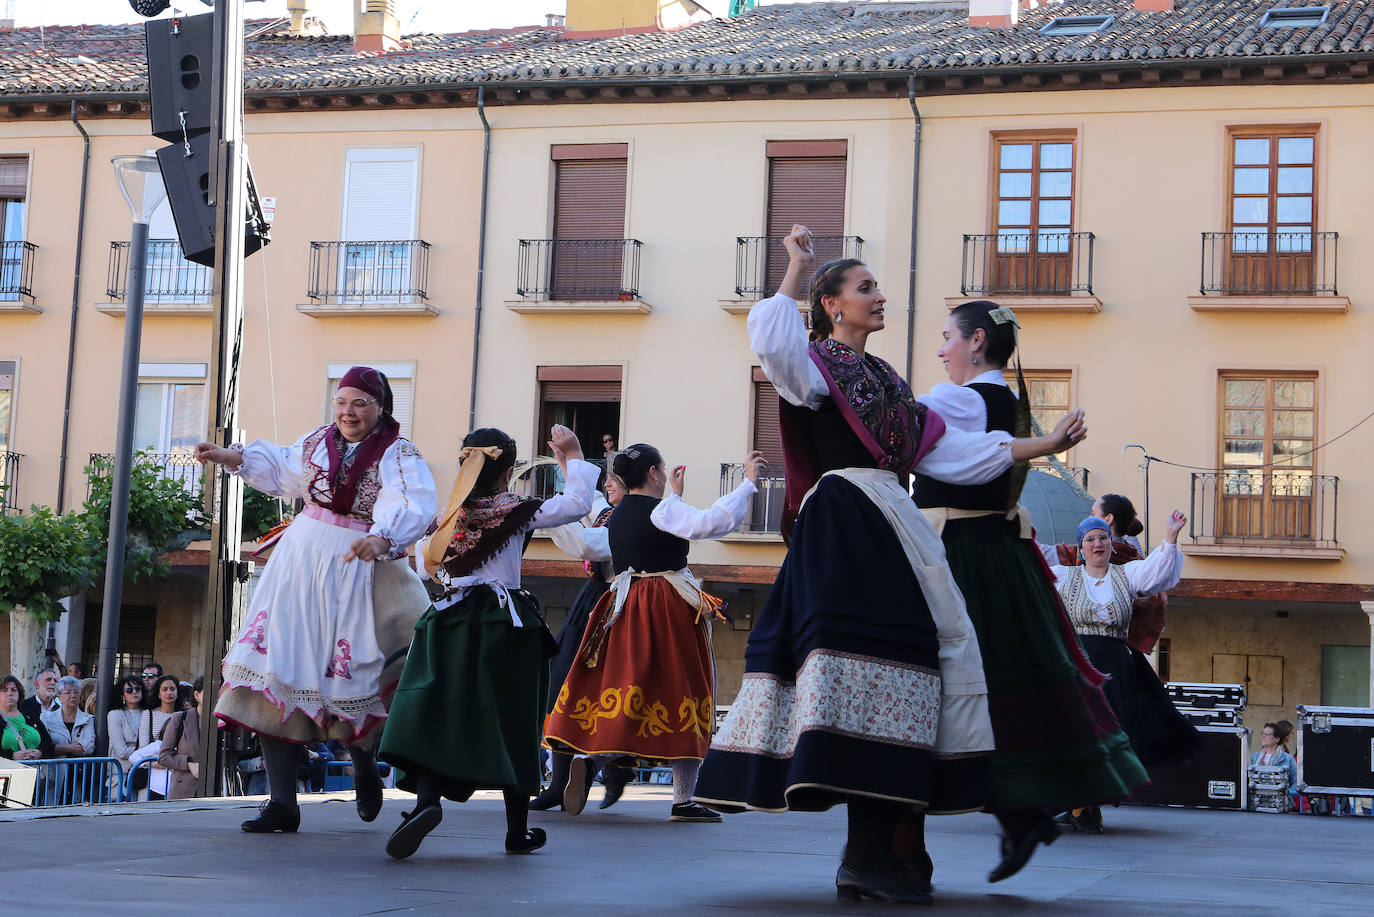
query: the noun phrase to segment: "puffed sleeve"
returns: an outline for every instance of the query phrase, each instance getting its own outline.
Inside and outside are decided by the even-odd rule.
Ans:
[[[1176,545],[1164,541],[1143,560],[1129,562],[1122,566],[1130,586],[1136,594],[1149,594],[1168,591],[1176,586],[1180,580],[1183,564],[1183,555]]]
[[[658,530],[690,540],[706,540],[720,538],[735,531],[743,520],[748,510],[750,500],[757,491],[755,484],[746,477],[734,490],[718,499],[706,510],[697,509],[686,504],[675,494],[670,495],[659,502],[651,514],[650,521]]]
[[[592,507],[595,487],[600,471],[595,465],[580,459],[570,459],[567,464],[567,478],[563,492],[545,500],[534,516],[532,527],[538,529],[551,528],[580,520]]]
[[[958,485],[977,485],[993,480],[1013,465],[1011,449],[1012,435],[1001,431],[973,433],[947,428],[930,452],[926,454],[916,466],[918,472],[941,481]]]
[[[810,359],[805,326],[794,299],[780,293],[753,305],[749,313],[747,323],[751,347],[759,357],[764,372],[781,397],[793,405],[816,410],[828,394],[828,387],[819,370]]]
[[[305,498],[307,483],[304,478],[303,467],[303,444],[307,434],[290,446],[284,447],[259,439],[241,447],[242,465],[228,473],[240,475],[246,484],[262,492],[286,499]]]
[[[384,452],[378,466],[381,489],[372,511],[373,522],[368,534],[384,538],[392,545],[393,553],[403,552],[423,536],[438,513],[436,486],[430,470],[416,447],[407,440],[399,439]]]
[[[946,382],[937,384],[930,392],[917,396],[916,400],[939,413],[950,429],[971,432],[984,432],[987,427],[986,403],[975,389]]]
[[[566,553],[579,559],[597,562],[603,562],[612,560],[609,548],[608,529],[604,527],[587,527],[578,521],[549,529],[548,533],[557,547]]]

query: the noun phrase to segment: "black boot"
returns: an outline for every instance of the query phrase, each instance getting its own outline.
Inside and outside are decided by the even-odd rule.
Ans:
[[[567,784],[572,757],[569,753],[554,751],[551,755],[551,773],[549,785],[529,803],[528,808],[533,811],[546,811],[562,804],[564,790]]]
[[[1048,813],[1038,810],[1024,812],[1006,813],[996,813],[1004,829],[1001,839],[1001,860],[988,877],[988,882],[997,882],[1015,875],[1025,866],[1038,844],[1050,845],[1059,837],[1059,827]]]
[[[848,801],[848,834],[843,861],[836,874],[836,892],[839,900],[856,901],[864,898],[893,903],[929,905],[934,902],[929,887],[929,858],[914,851],[900,863],[893,851],[894,836],[903,813],[898,803],[858,798]]]
[[[248,833],[297,833],[300,822],[300,812],[298,807],[290,807],[269,799],[260,806],[259,815],[255,818],[242,822],[241,829]]]
[[[607,809],[620,799],[626,786],[634,778],[634,772],[631,768],[620,766],[607,766],[602,769],[602,782],[604,790],[604,795],[599,805],[599,809]]]
[[[365,749],[357,745],[351,745],[347,747],[353,765],[355,788],[355,802],[358,814],[363,822],[373,822],[380,812],[383,804],[382,783],[375,757],[370,749]]]

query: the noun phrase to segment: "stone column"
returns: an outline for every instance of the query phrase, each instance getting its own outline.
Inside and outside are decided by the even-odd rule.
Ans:
[[[1361,601],[1361,607],[1364,612],[1369,618],[1371,631],[1370,666],[1370,691],[1369,698],[1367,702],[1369,706],[1374,706],[1374,601]]]

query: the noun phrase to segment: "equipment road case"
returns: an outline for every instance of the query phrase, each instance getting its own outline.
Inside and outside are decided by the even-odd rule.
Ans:
[[[1302,793],[1344,796],[1374,796],[1374,708],[1307,706],[1299,704],[1297,708],[1298,788]]]
[[[1291,810],[1291,801],[1288,791],[1288,767],[1253,765],[1248,766],[1248,808],[1252,811],[1283,814]]]
[[[1192,760],[1183,764],[1156,767],[1150,771],[1152,784],[1138,791],[1126,801],[1130,803],[1244,810],[1247,804],[1249,742],[1250,730],[1242,726],[1205,726],[1197,726],[1202,741],[1198,753]]]
[[[1165,687],[1169,698],[1185,717],[1195,725],[1236,726],[1241,725],[1246,705],[1246,686],[1238,684],[1168,682]]]

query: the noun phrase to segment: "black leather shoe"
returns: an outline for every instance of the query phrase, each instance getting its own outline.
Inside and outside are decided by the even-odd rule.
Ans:
[[[673,803],[670,815],[670,822],[693,822],[716,823],[723,821],[721,815],[699,804],[688,802],[689,803]]]
[[[588,759],[582,755],[574,758],[570,764],[568,782],[562,793],[563,810],[568,814],[575,816],[581,813],[586,803],[590,783],[588,779]]]
[[[544,790],[530,801],[528,808],[532,811],[546,811],[562,804],[563,800],[563,792],[562,788],[551,786]]]
[[[523,836],[507,834],[505,841],[505,849],[508,854],[527,854],[544,846],[547,839],[546,832],[540,828],[530,828],[524,832]]]
[[[1074,831],[1080,830],[1078,823],[1071,811],[1067,811],[1054,818],[1055,822],[1063,828],[1068,828]]]
[[[387,855],[397,859],[404,859],[414,854],[423,840],[442,820],[442,808],[438,805],[421,806],[417,804],[416,810],[402,815],[402,823],[391,833],[385,848]]]
[[[1100,807],[1093,806],[1084,809],[1074,820],[1074,826],[1076,830],[1087,833],[1100,835],[1104,833],[1104,829]]]
[[[1047,813],[1031,823],[1029,827],[1014,835],[1001,835],[1001,862],[989,873],[988,882],[997,882],[1013,876],[1026,865],[1038,844],[1050,845],[1059,837],[1059,827]]]
[[[627,784],[633,779],[634,773],[633,769],[622,767],[603,767],[602,778],[603,785],[605,792],[603,798],[599,804],[599,809],[607,809],[620,799]]]
[[[924,905],[933,905],[933,897],[928,888],[923,891],[904,882],[895,872],[869,873],[860,872],[842,863],[836,875],[836,893],[839,900],[857,902],[864,898],[890,903]]]
[[[355,801],[358,814],[362,822],[372,822],[377,818],[383,806],[382,783],[380,776],[374,771],[370,778],[355,778]]]
[[[909,888],[916,892],[929,895],[932,891],[933,863],[927,851],[923,850],[910,857],[898,858],[896,862],[896,874],[898,879]]]
[[[268,799],[259,808],[259,815],[255,818],[242,822],[241,829],[248,833],[296,833],[299,827],[300,819],[299,807],[291,807]]]

